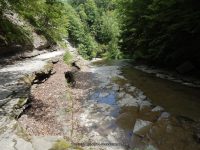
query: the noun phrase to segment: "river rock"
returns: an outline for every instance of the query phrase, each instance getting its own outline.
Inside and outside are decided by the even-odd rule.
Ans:
[[[157,106],[153,108],[152,111],[153,112],[160,112],[164,111],[164,108],[160,106]]]
[[[127,83],[123,86],[128,87],[132,86],[130,85],[132,84]]]
[[[139,134],[140,136],[140,133],[143,129],[143,131],[147,129],[149,129],[152,124],[152,122],[143,120],[137,119],[134,126],[133,133],[135,134]]]
[[[134,92],[136,88],[136,87],[131,86],[127,88],[127,91],[130,92]]]
[[[122,107],[127,106],[131,106],[138,107],[138,103],[137,99],[133,98],[124,98],[118,101],[118,105]]]
[[[116,84],[112,87],[113,92],[114,91],[120,91],[120,86]]]
[[[106,97],[110,94],[109,93],[103,92],[102,91],[99,95],[100,98]]]
[[[54,64],[55,64],[59,62],[59,59],[57,58],[55,58],[50,61]]]
[[[120,92],[117,94],[118,98],[123,98],[124,97],[126,93],[124,92]]]
[[[159,118],[157,119],[159,120],[168,119],[170,116],[171,115],[167,112],[163,112]]]
[[[141,111],[145,109],[150,109],[152,105],[150,102],[145,100],[146,101],[141,101],[139,105],[140,105],[140,109]]]

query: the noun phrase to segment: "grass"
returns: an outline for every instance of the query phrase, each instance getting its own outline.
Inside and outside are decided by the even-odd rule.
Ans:
[[[64,62],[69,65],[72,61],[73,60],[73,56],[71,55],[69,51],[66,51],[63,57]]]

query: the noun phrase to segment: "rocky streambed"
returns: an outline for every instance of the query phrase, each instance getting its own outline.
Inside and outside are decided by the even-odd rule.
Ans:
[[[134,69],[130,63],[126,61],[117,61],[101,62],[101,61],[93,64],[91,70],[95,84],[92,90],[90,90],[89,95],[81,104],[81,111],[76,119],[79,125],[79,130],[81,126],[85,130],[79,135],[74,130],[75,137],[82,137],[73,142],[81,144],[87,148],[90,147],[100,149],[159,149],[163,150],[176,149],[200,149],[199,138],[199,109],[198,111],[199,105],[198,97],[199,89],[185,86],[166,80],[161,79],[154,76]],[[182,99],[182,103],[178,100]]]
[[[0,149],[11,150],[25,150],[29,149],[40,150],[54,150],[77,149],[113,150],[118,149],[126,150],[145,149],[160,150],[183,149],[187,150],[194,149],[200,149],[200,134],[199,97],[199,88],[195,87],[191,87],[163,79],[158,78],[154,75],[143,72],[134,68],[129,61],[99,61],[91,63],[85,61],[77,54],[76,50],[68,44],[68,48],[75,59],[77,64],[81,69],[75,73],[76,86],[72,87],[67,83],[63,72],[74,69],[65,64],[60,58],[55,61],[54,58],[63,54],[63,51],[59,51],[42,54],[14,64],[9,66],[4,66],[0,69],[1,89],[1,109],[0,132]],[[30,74],[43,68],[49,61],[53,63],[51,69],[52,75],[45,81],[30,87],[21,78]],[[31,106],[26,105],[29,99]],[[22,115],[21,111],[28,107]],[[27,83],[30,78],[24,78]],[[30,99],[26,98],[31,95]]]

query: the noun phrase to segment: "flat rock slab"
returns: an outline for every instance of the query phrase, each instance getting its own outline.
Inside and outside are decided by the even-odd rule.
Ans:
[[[56,142],[63,139],[63,137],[61,136],[33,136],[31,142],[32,140],[32,142],[34,149],[35,150],[47,150],[51,149]]]
[[[34,150],[31,143],[24,134],[19,127],[16,121],[17,120],[10,120],[9,117],[4,117],[0,119],[0,133],[1,131],[0,138],[0,150]]]

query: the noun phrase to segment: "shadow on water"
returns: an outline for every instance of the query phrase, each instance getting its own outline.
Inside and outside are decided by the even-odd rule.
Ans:
[[[162,106],[169,112],[175,115],[180,116],[185,116],[196,120],[200,119],[200,88],[196,88],[190,87],[176,83],[172,81],[167,80],[158,78],[153,75],[146,73],[143,72],[133,68],[135,67],[124,67],[122,70],[123,74],[126,79],[128,79],[128,82],[140,89],[144,92],[146,96],[150,98],[154,104]]]

